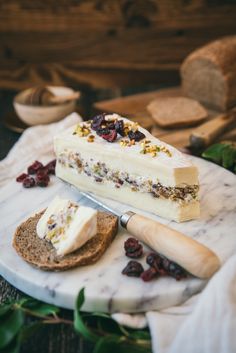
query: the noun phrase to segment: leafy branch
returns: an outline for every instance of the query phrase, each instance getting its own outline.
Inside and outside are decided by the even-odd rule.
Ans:
[[[229,170],[235,173],[236,173],[236,143],[228,141],[218,143],[214,144],[209,147],[202,153],[202,157],[220,165]]]
[[[30,297],[26,297],[16,301],[7,302],[0,305],[0,353],[20,353],[20,348],[30,337],[30,336],[45,325],[49,325],[65,324],[70,326],[78,335],[82,335],[85,339],[94,343],[94,353],[104,353],[108,352],[119,353],[126,351],[130,353],[147,353],[151,352],[151,344],[150,335],[148,330],[135,330],[119,325],[109,314],[97,312],[90,313],[82,312],[81,308],[85,300],[84,287],[79,293],[76,302],[76,306],[74,312],[74,318],[69,320],[59,316],[60,310],[58,307],[38,301]],[[29,324],[28,317],[32,318]]]

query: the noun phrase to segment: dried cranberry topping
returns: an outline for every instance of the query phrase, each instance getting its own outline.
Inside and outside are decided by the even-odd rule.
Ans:
[[[56,163],[56,159],[55,159],[51,161],[44,167],[47,168],[48,172],[48,174],[52,174],[55,175],[55,169]]]
[[[16,181],[21,183],[21,181],[22,183],[27,176],[28,178],[28,174],[24,173],[23,173],[17,177],[16,180]]]
[[[31,188],[35,186],[35,181],[33,177],[26,177],[23,181],[23,187],[27,188]]]
[[[132,277],[140,277],[144,270],[142,264],[136,261],[129,261],[125,268],[122,270],[122,274]]]
[[[130,237],[125,241],[124,246],[126,256],[130,257],[131,258],[140,258],[143,254],[143,247],[141,243],[139,243],[137,239]]]
[[[123,120],[117,120],[115,123],[115,129],[122,137],[125,136],[124,125],[124,124]]]
[[[111,142],[115,141],[117,137],[117,133],[116,130],[110,130],[108,134],[102,134],[101,137],[106,140],[106,141]]]
[[[158,273],[154,267],[151,267],[148,269],[143,272],[142,272],[141,276],[142,280],[146,282],[150,281],[154,278],[158,276]]]
[[[128,137],[129,135],[130,140],[135,140],[137,142],[145,138],[145,136],[141,131],[137,130],[138,131],[132,131],[132,130],[128,132]]]
[[[104,128],[101,127],[97,129],[96,133],[100,136],[104,135],[108,135],[110,133],[110,129],[107,127],[102,127]]]
[[[37,174],[36,177],[35,182],[36,180],[36,185],[41,187],[45,187],[48,186],[50,180],[50,176],[49,178],[48,174],[44,174],[42,172],[41,174]]]
[[[91,128],[96,131],[99,127],[100,128],[101,125],[106,122],[105,119],[106,113],[103,113],[94,117],[91,124]]]
[[[36,174],[37,170],[43,167],[43,164],[40,162],[36,160],[33,164],[28,167],[28,174]]]

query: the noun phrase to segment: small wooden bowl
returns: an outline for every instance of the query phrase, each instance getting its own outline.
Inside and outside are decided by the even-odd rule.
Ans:
[[[13,103],[16,112],[19,118],[28,125],[33,126],[31,125],[36,125],[52,123],[60,120],[74,111],[76,106],[76,99],[71,101],[49,106],[42,106],[44,105],[36,106],[30,105],[24,103],[28,94],[30,93],[31,89],[32,88],[22,91],[15,96]],[[72,89],[67,87],[59,86],[46,86],[55,96],[65,96],[76,92]]]

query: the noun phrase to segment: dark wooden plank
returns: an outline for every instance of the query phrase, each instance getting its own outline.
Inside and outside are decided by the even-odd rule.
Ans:
[[[8,88],[20,88],[40,82],[89,84],[98,87],[104,87],[104,79],[107,86],[122,85],[128,84],[127,76],[135,80],[132,84],[154,83],[161,82],[159,75],[162,71],[171,83],[176,83],[178,67],[187,54],[197,47],[220,36],[235,34],[236,26],[235,12],[236,6],[232,1],[216,2],[204,0],[177,1],[153,0],[120,0],[110,1],[92,0],[88,1],[58,0],[56,5],[52,2],[21,0],[13,0],[9,2],[0,2],[0,86]]]

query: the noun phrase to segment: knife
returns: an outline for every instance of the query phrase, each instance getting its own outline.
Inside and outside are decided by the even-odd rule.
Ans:
[[[122,214],[113,209],[97,199],[90,193],[79,191],[85,197],[118,217],[120,221],[120,225],[124,228],[131,234],[157,252],[178,264],[194,276],[201,278],[210,278],[220,267],[220,261],[217,255],[207,247],[193,239],[171,228],[149,218],[131,211],[128,211]]]

